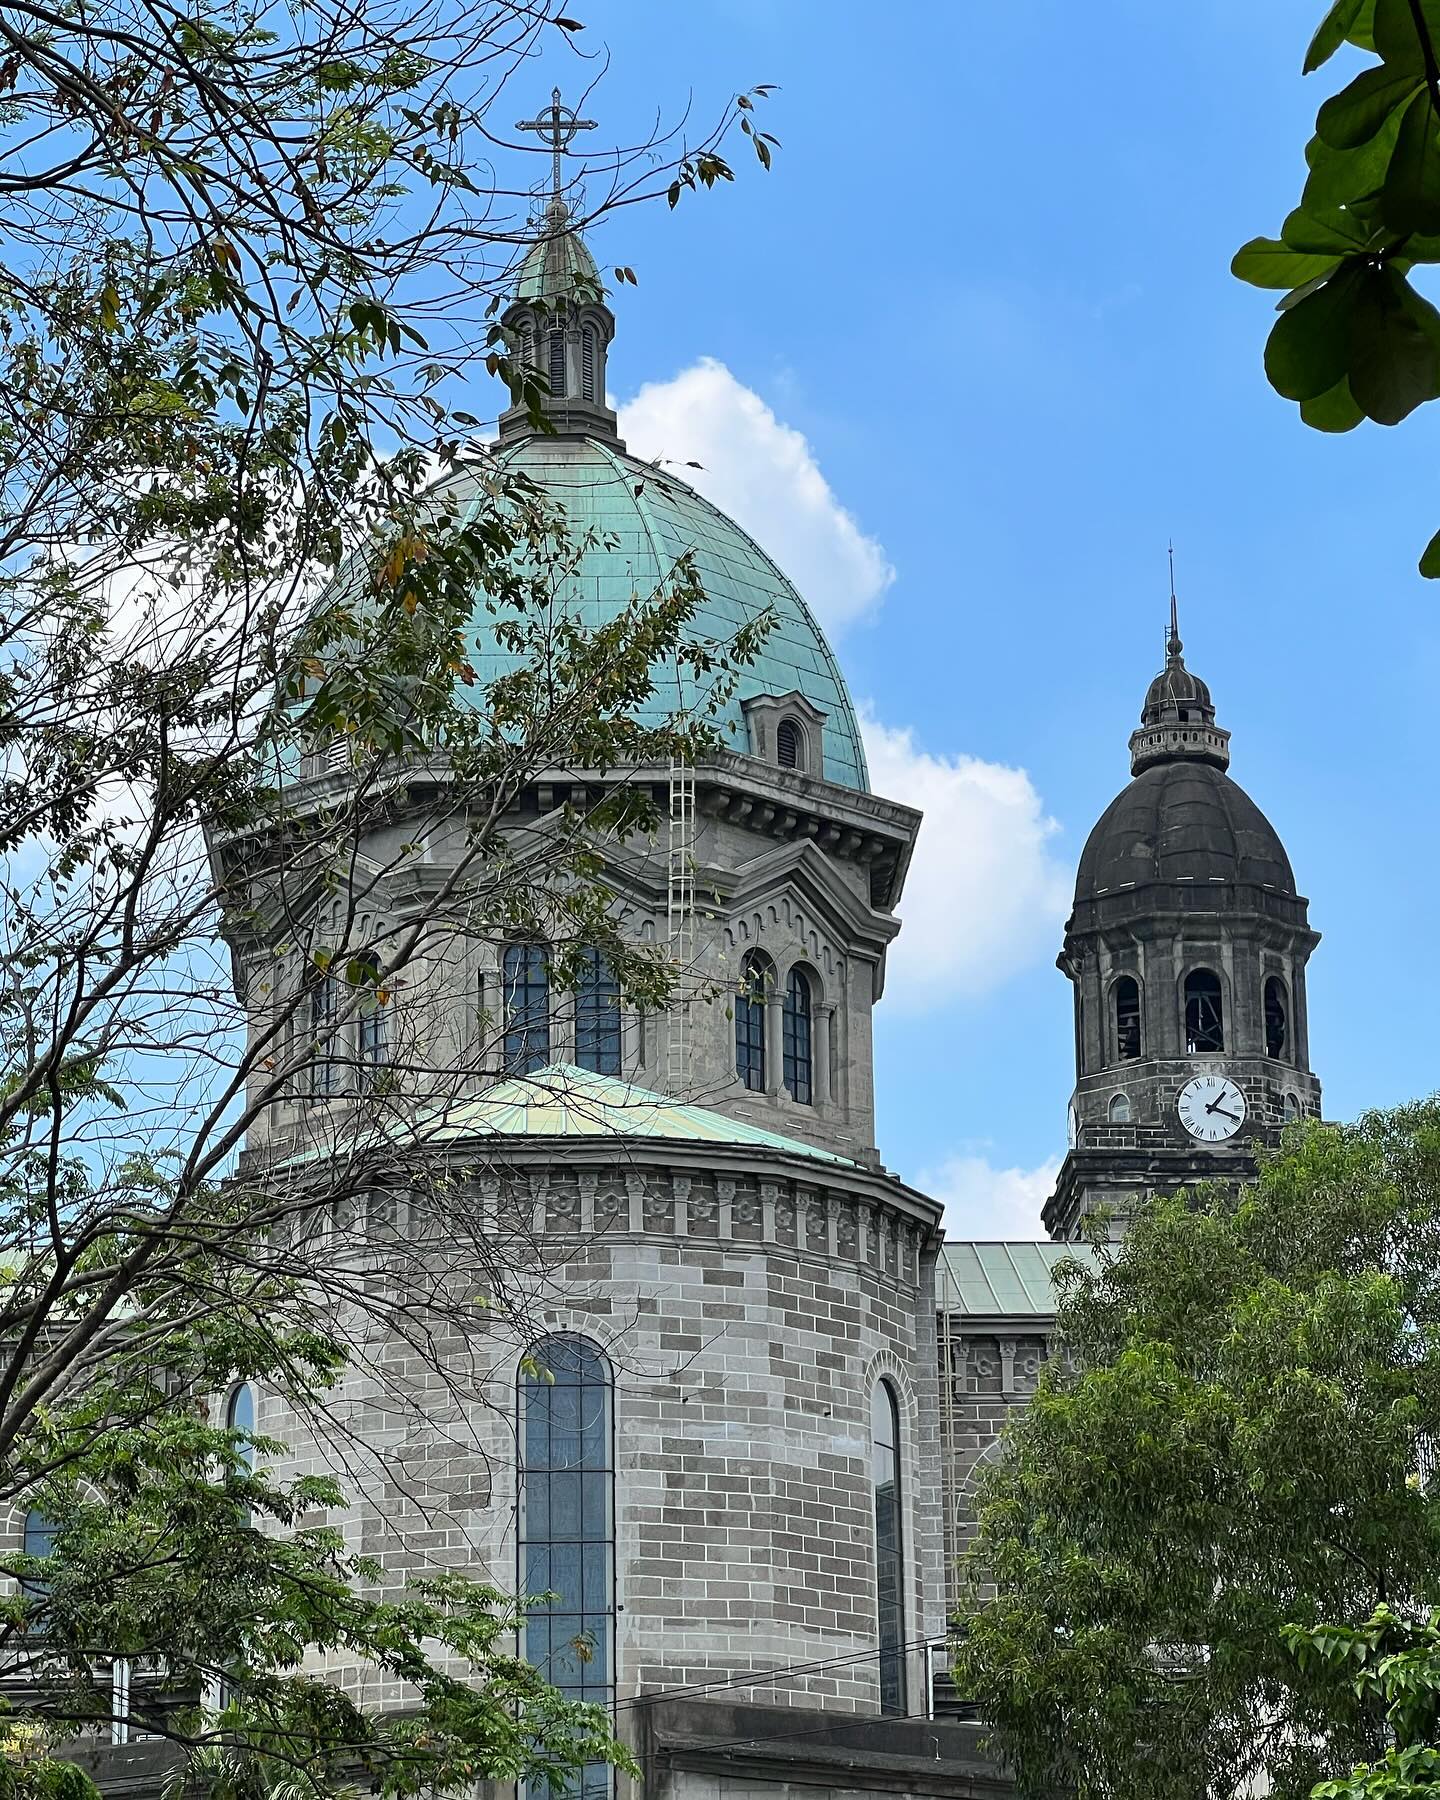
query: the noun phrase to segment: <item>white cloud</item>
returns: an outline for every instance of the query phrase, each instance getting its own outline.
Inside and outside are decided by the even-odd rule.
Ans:
[[[947,1159],[937,1168],[922,1172],[916,1185],[945,1206],[944,1227],[949,1240],[1039,1239],[1045,1236],[1040,1217],[1040,1209],[1053,1190],[1061,1161],[1055,1157],[1033,1169],[997,1168],[981,1155],[961,1154]]]
[[[925,815],[898,912],[904,926],[887,959],[886,1009],[917,1012],[993,989],[1038,956],[1052,954],[1069,900],[1069,873],[1050,853],[1049,842],[1057,831],[1026,771],[964,755],[937,756],[916,747],[911,729],[888,727],[862,706],[861,721],[873,789],[881,795],[921,809]]]
[[[872,607],[896,576],[881,544],[865,534],[828,485],[803,434],[780,421],[761,397],[738,381],[723,364],[707,356],[668,381],[648,383],[619,412],[620,431],[632,453],[648,461],[658,457],[736,521],[778,561],[826,628],[840,628]]]

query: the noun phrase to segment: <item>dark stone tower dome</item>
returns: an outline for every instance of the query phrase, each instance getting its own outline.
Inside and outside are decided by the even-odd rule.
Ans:
[[[1080,859],[1075,896],[1077,905],[1108,893],[1156,882],[1246,882],[1292,896],[1297,892],[1290,861],[1275,829],[1249,796],[1228,775],[1230,733],[1217,726],[1209,686],[1185,666],[1173,595],[1164,669],[1152,679],[1130,747],[1134,779],[1108,807],[1092,831]]]
[[[1173,594],[1165,666],[1151,681],[1130,744],[1132,780],[1104,811],[1085,843],[1059,965],[1075,987],[1077,1080],[1071,1110],[1071,1147],[1044,1219],[1054,1236],[1073,1237],[1084,1215],[1101,1209],[1122,1220],[1143,1195],[1213,1178],[1242,1179],[1254,1171],[1255,1153],[1288,1119],[1319,1113],[1319,1085],[1309,1067],[1305,965],[1317,940],[1280,836],[1262,811],[1229,774],[1230,733],[1218,725],[1209,686],[1186,667]],[[1224,1121],[1238,1113],[1234,1130],[1197,1139],[1187,1127],[1181,1101],[1196,1079],[1230,1084]],[[1211,1085],[1204,1104],[1219,1106]],[[1217,1114],[1198,1121],[1208,1131]]]
[[[1076,904],[1139,885],[1184,881],[1250,883],[1292,896],[1297,891],[1291,865],[1276,830],[1247,793],[1224,772],[1205,762],[1175,759],[1147,766],[1110,804],[1090,834],[1080,858],[1075,894]]]

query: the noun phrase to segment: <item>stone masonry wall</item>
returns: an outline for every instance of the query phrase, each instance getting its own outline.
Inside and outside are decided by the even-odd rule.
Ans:
[[[532,1335],[578,1331],[605,1349],[615,1371],[617,1684],[621,1704],[640,1692],[758,1678],[728,1691],[782,1705],[826,1703],[868,1713],[878,1706],[870,1395],[876,1379],[889,1378],[900,1400],[912,1704],[923,1704],[923,1642],[943,1630],[931,1226],[912,1195],[859,1171],[780,1166],[723,1171],[717,1145],[710,1170],[682,1174],[661,1164],[579,1168],[560,1157],[546,1169],[498,1171],[484,1199],[493,1238],[517,1212],[539,1235],[514,1234],[501,1258],[513,1264],[505,1311]],[[424,1340],[399,1334],[364,1345],[336,1403],[334,1431],[309,1434],[275,1396],[261,1396],[261,1430],[293,1445],[291,1468],[338,1468],[354,1501],[337,1526],[395,1582],[437,1567],[460,1567],[509,1591],[516,1584],[516,1379],[523,1334],[490,1321],[499,1308],[474,1307],[472,1328],[460,1329],[449,1306]],[[480,1271],[443,1241],[426,1260],[451,1299],[480,1289]],[[403,1694],[366,1691],[367,1704],[394,1704]],[[356,1671],[332,1671],[353,1689]]]

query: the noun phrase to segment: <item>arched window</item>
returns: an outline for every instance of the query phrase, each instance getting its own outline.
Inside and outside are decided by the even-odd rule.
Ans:
[[[225,1409],[225,1423],[227,1429],[253,1436],[256,1428],[256,1412],[254,1392],[249,1383],[241,1382],[230,1392]],[[253,1445],[241,1446],[241,1456],[253,1469],[255,1456]]]
[[[1225,1049],[1222,988],[1219,976],[1213,970],[1200,968],[1191,971],[1185,978],[1184,988],[1186,1049],[1189,1054],[1219,1053]]]
[[[1107,1116],[1110,1123],[1129,1123],[1132,1119],[1131,1103],[1127,1094],[1122,1092],[1113,1095],[1108,1105]]]
[[[566,370],[565,339],[563,330],[551,330],[548,339],[548,379],[549,391],[552,396],[564,396],[566,392]]]
[[[502,971],[503,1062],[508,1073],[524,1074],[544,1066],[550,1062],[550,1013],[548,955],[545,946],[537,943],[509,944],[503,954]]]
[[[593,326],[587,326],[582,330],[581,339],[582,361],[582,395],[584,399],[592,401],[597,398],[596,385],[596,334]]]
[[[367,1083],[388,1060],[388,1023],[385,1010],[380,1001],[380,968],[378,955],[371,950],[355,958],[358,1014],[357,1023],[357,1049],[361,1081]]]
[[[813,1104],[812,1003],[810,983],[804,972],[795,967],[790,973],[783,1004],[783,1078],[786,1089],[798,1103]]]
[[[1286,1092],[1283,1098],[1282,1111],[1283,1121],[1288,1124],[1296,1121],[1303,1115],[1299,1099],[1293,1092]]]
[[[1136,978],[1123,974],[1115,982],[1112,989],[1116,1059],[1123,1062],[1138,1059],[1142,1054],[1140,989]]]
[[[887,1381],[878,1381],[872,1393],[872,1477],[874,1493],[880,1707],[883,1715],[902,1716],[907,1712],[904,1609],[904,1552],[899,1450],[900,1440],[899,1409],[894,1391]]]
[[[519,356],[523,369],[527,373],[534,368],[535,354],[535,339],[531,328],[528,324],[521,328],[519,343]]]
[[[780,766],[795,769],[804,768],[804,738],[799,726],[792,720],[787,719],[780,722],[776,734],[776,756]]]
[[[1264,988],[1264,1017],[1266,1054],[1273,1059],[1281,1059],[1287,1056],[1289,1045],[1289,1018],[1288,997],[1284,981],[1272,975],[1266,980]]]
[[[523,1595],[553,1595],[546,1605],[525,1611],[524,1657],[566,1696],[611,1707],[614,1699],[614,1474],[611,1370],[601,1352],[583,1339],[568,1336],[545,1339],[523,1360],[518,1383],[519,1491],[519,1578]],[[607,1766],[595,1765],[581,1771],[577,1800],[597,1800],[609,1790]]]
[[[25,1515],[22,1544],[24,1555],[39,1559],[47,1559],[52,1555],[57,1528],[54,1522],[38,1509],[32,1509]],[[32,1575],[22,1579],[20,1585],[22,1592],[37,1598],[43,1597],[49,1590],[49,1583],[41,1577]]]
[[[335,1058],[336,994],[334,978],[327,974],[319,979],[310,992],[310,1031],[313,1047],[310,1068],[310,1091],[313,1096],[326,1097],[338,1092],[340,1081],[340,1064]]]
[[[592,947],[586,952],[580,981],[576,993],[576,1062],[581,1067],[603,1075],[619,1076],[622,1064],[620,999],[618,984],[603,954]]]
[[[766,1034],[768,998],[774,986],[774,965],[762,952],[752,951],[744,959],[735,1005],[736,1072],[748,1090],[765,1092],[767,1077]]]

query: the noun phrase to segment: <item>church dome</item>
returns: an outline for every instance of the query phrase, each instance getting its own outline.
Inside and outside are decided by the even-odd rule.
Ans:
[[[1213,718],[1214,709],[1208,684],[1185,667],[1180,658],[1180,647],[1176,638],[1176,650],[1167,660],[1167,667],[1154,677],[1148,688],[1142,714],[1142,724],[1153,725],[1174,717],[1183,718],[1187,711]]]
[[[538,238],[526,254],[515,281],[514,297],[518,301],[556,303],[591,294],[598,298],[603,291],[598,267],[582,235],[569,228],[569,214],[562,205],[551,207],[546,214],[544,235]]]
[[[1219,881],[1267,886],[1291,896],[1297,892],[1289,858],[1274,827],[1242,788],[1212,762],[1181,758],[1143,768],[1108,807],[1092,831],[1080,858],[1075,897],[1077,904],[1113,892],[1152,882],[1205,884]]]
[[[755,699],[793,697],[819,729],[821,776],[837,785],[868,792],[868,775],[856,714],[832,650],[797,588],[743,529],[673,473],[627,454],[606,391],[607,354],[615,326],[594,259],[561,194],[558,161],[554,189],[501,321],[521,358],[543,376],[545,429],[519,400],[501,416],[493,454],[501,467],[534,483],[564,511],[580,553],[564,597],[583,626],[597,628],[667,580],[681,557],[692,556],[705,594],[686,630],[722,646],[764,615],[772,622],[758,653],[736,676],[734,693],[709,720],[742,753],[752,748],[745,708]],[[654,693],[635,712],[642,723],[659,728],[681,711],[703,717],[710,700],[710,680],[677,669],[658,670]],[[467,644],[481,691],[516,662],[499,644],[483,596],[477,596]],[[464,508],[468,478],[477,511],[488,492],[481,479],[462,476],[446,490]]]
[[[684,482],[626,453],[617,441],[594,435],[535,434],[502,442],[495,453],[507,471],[526,475],[564,508],[577,538],[593,534],[572,577],[571,597],[581,620],[592,627],[619,614],[637,592],[644,595],[665,579],[681,554],[693,553],[705,594],[689,629],[722,642],[768,610],[775,621],[757,656],[738,675],[736,689],[714,720],[739,751],[749,745],[742,702],[757,696],[799,693],[823,715],[823,778],[839,785],[868,792],[868,775],[856,714],[834,654],[797,588],[743,529]],[[701,706],[705,696],[690,675],[662,677],[639,715],[646,724],[662,725],[677,709]],[[496,645],[488,613],[477,605],[470,651],[482,684],[515,665],[512,656]]]

